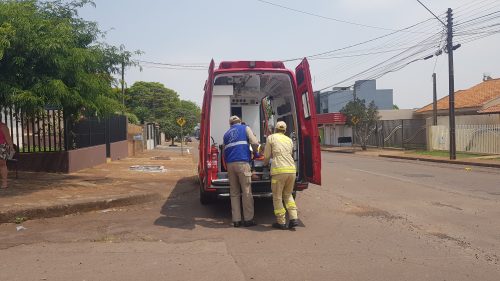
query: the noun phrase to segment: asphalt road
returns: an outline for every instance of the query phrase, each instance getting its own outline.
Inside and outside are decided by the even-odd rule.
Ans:
[[[295,231],[281,231],[270,228],[273,218],[272,202],[268,200],[256,200],[256,216],[259,226],[248,228],[231,228],[229,201],[223,201],[211,206],[201,206],[198,202],[197,185],[194,177],[187,177],[178,182],[164,202],[58,218],[29,221],[22,225],[28,229],[17,232],[13,224],[0,225],[0,280],[499,280],[500,228],[500,175],[498,170],[413,162],[330,153],[323,153],[323,186],[313,186],[298,195],[297,202],[302,225]]]

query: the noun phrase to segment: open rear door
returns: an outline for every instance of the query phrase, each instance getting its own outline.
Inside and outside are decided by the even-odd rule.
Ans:
[[[212,58],[209,68],[208,73],[208,77],[205,83],[204,91],[204,95],[201,113],[200,128],[199,158],[198,168],[199,176],[200,180],[202,180],[205,188],[210,185],[208,177],[207,162],[209,160],[210,146],[210,113],[214,75],[215,62]]]
[[[316,111],[309,67],[308,61],[305,57],[300,64],[295,69],[297,89],[296,96],[298,116],[300,121],[301,135],[302,139],[300,149],[300,154],[305,173],[304,176],[309,182],[320,185],[321,183],[321,154],[318,129],[316,117]]]

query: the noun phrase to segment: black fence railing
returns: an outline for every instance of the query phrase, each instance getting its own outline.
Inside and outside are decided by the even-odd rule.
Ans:
[[[18,148],[20,153],[39,152],[51,152],[69,150],[99,145],[107,144],[107,153],[109,158],[109,144],[113,142],[122,141],[127,139],[127,119],[125,116],[117,115],[104,118],[91,117],[72,122],[65,116],[62,110],[56,109],[48,109],[33,115],[14,108],[4,108],[0,110],[0,120],[8,126],[14,143]]]
[[[407,120],[388,120],[378,121],[376,125],[372,130],[369,136],[367,144],[370,146],[399,148],[406,149],[425,149],[427,146],[426,125],[426,121],[422,119],[409,119]],[[355,144],[361,143],[355,135],[354,140]]]
[[[28,152],[42,152],[61,151],[65,149],[64,124],[64,119],[62,110],[50,109],[40,112],[34,116],[30,115],[23,111],[11,108],[0,109],[0,120],[9,126],[11,136],[15,145],[16,145],[21,153]]]

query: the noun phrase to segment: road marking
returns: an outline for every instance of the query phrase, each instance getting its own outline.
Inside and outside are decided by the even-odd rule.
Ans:
[[[411,183],[415,183],[419,184],[421,183],[417,182],[407,179],[402,178],[389,175],[380,173],[373,172],[365,170],[359,169],[353,169],[353,170],[362,172],[378,176],[385,177],[401,181]]]

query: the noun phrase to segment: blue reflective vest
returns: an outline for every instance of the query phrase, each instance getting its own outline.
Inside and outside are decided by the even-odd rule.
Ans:
[[[247,125],[235,124],[224,134],[224,146],[225,144],[224,153],[226,163],[239,162],[250,162],[251,158],[251,154],[248,141],[246,130]]]

